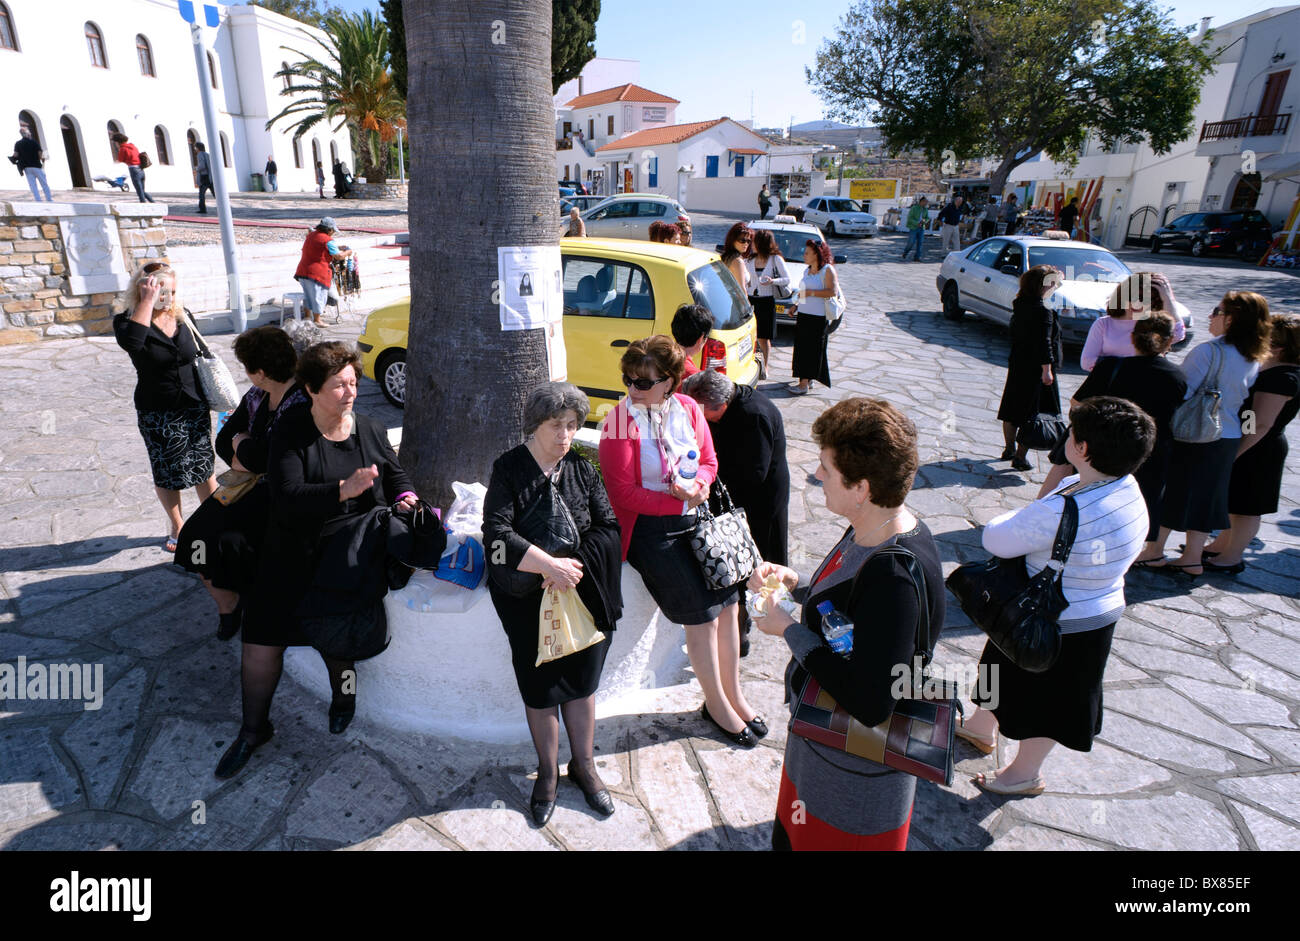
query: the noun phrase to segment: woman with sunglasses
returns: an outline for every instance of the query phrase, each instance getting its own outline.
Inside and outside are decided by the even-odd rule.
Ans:
[[[620,361],[627,395],[601,424],[600,464],[610,501],[620,526],[623,557],[637,570],[666,619],[685,626],[688,657],[705,696],[702,716],[720,729],[731,742],[750,749],[769,729],[747,701],[740,688],[738,611],[739,585],[716,590],[709,587],[689,542],[697,523],[696,508],[707,501],[718,467],[708,424],[697,402],[677,392],[684,373],[684,353],[670,337],[657,335],[631,343]],[[689,457],[693,452],[699,464],[694,479],[689,479]]]
[[[744,294],[748,296],[750,292],[749,276],[745,260],[752,254],[751,248],[753,236],[748,226],[742,222],[738,222],[731,226],[723,243],[722,261],[730,271]]]
[[[137,374],[134,401],[139,429],[147,450],[156,494],[169,521],[165,550],[174,554],[184,518],[181,506],[181,491],[193,487],[201,502],[216,490],[210,412],[197,381],[194,362],[200,353],[179,298],[175,271],[165,262],[150,262],[135,275],[127,292],[128,310],[115,316],[112,327],[118,344],[129,354]]]
[[[837,295],[839,288],[837,274],[832,263],[833,258],[828,244],[824,240],[806,240],[804,260],[807,267],[801,284],[797,308],[793,362],[793,374],[799,383],[790,389],[794,394],[803,395],[810,391],[811,382],[815,379],[829,388],[831,384],[827,355],[829,320],[826,299]]]

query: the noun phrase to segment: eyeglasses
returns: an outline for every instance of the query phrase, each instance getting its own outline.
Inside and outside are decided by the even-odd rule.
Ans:
[[[156,271],[161,270],[171,270],[170,265],[164,262],[151,262],[143,266],[143,272],[146,274],[151,274]]]
[[[625,386],[633,387],[641,391],[648,391],[661,382],[665,381],[668,377],[661,377],[657,379],[652,379],[640,377],[634,378],[624,375],[623,380]]]

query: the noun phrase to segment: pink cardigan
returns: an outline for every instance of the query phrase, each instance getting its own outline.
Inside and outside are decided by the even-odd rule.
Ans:
[[[633,528],[639,515],[660,516],[682,516],[682,501],[663,493],[642,488],[639,428],[627,409],[626,397],[604,419],[600,427],[599,459],[608,496],[621,529],[622,558],[626,560]],[[697,479],[711,486],[717,477],[717,460],[709,428],[702,411],[694,400],[684,394],[676,393],[677,400],[689,413],[700,450],[700,463]]]

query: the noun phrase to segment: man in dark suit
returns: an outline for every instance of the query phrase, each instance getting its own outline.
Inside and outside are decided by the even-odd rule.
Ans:
[[[787,565],[788,517],[790,480],[786,454],[786,438],[781,414],[766,396],[749,387],[736,385],[724,375],[713,370],[704,370],[686,378],[681,390],[699,404],[709,424],[719,464],[718,479],[724,484],[734,503],[745,511],[751,532],[764,560]],[[742,604],[741,617],[741,656],[748,652],[749,618]]]

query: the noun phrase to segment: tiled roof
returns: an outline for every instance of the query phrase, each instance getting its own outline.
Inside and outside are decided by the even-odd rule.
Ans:
[[[601,105],[619,101],[629,101],[674,104],[681,103],[676,99],[666,96],[631,83],[577,96],[562,106],[567,109],[576,109]]]
[[[648,128],[631,134],[597,148],[597,152],[621,150],[650,146],[674,144],[685,140],[724,122],[728,118],[720,118],[711,121],[699,122],[655,128]]]

